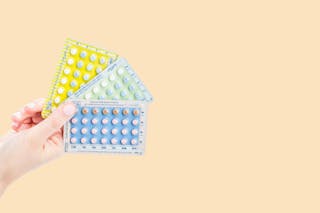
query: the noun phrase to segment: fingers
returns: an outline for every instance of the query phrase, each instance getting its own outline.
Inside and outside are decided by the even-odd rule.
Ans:
[[[29,124],[33,123],[36,124],[42,121],[41,112],[45,99],[41,98],[42,99],[38,99],[26,105],[19,111],[13,114],[12,117],[11,116],[13,122],[11,128],[16,131],[21,131],[21,127],[26,125],[23,124]]]
[[[45,101],[45,99],[39,99],[35,101],[28,104],[24,107],[24,111],[26,112],[26,115],[33,115],[33,114],[41,112]]]
[[[27,118],[37,113],[41,112],[44,103],[44,99],[38,99],[24,106],[21,110],[17,112],[12,115],[12,121],[17,122],[21,122],[25,120]]]
[[[44,120],[40,123],[32,128],[31,134],[34,136],[33,138],[37,137],[42,139],[47,138],[48,138],[54,134],[55,132],[59,131],[62,126],[76,113],[76,106],[72,103],[67,103],[62,105],[53,112],[48,118]]]

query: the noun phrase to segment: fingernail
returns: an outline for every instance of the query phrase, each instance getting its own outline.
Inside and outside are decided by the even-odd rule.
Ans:
[[[65,115],[69,116],[73,115],[76,111],[76,107],[74,106],[75,105],[70,103],[68,104],[63,107],[63,111]]]
[[[18,119],[21,119],[22,115],[21,112],[17,112],[12,115]]]

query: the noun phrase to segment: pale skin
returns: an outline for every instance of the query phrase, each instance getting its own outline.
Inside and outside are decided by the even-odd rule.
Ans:
[[[8,186],[17,179],[29,171],[38,167],[45,163],[58,157],[63,154],[63,132],[62,127],[76,112],[76,107],[71,103],[67,103],[63,104],[48,117],[44,120],[41,116],[41,111],[44,103],[44,99],[38,99],[28,104],[16,113],[12,115],[12,130],[8,133],[0,138],[0,197]]]

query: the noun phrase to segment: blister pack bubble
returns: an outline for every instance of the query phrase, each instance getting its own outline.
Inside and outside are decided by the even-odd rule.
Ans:
[[[60,63],[57,69],[57,71],[54,79],[47,99],[44,105],[42,112],[42,117],[46,118],[50,113],[69,97],[73,95],[79,88],[91,80],[100,73],[107,68],[109,64],[110,64],[118,58],[117,54],[98,48],[76,41],[69,39],[67,39]]]
[[[85,85],[78,91],[74,95],[75,98],[90,100],[134,100],[152,102],[152,96],[132,68],[124,58],[119,58],[104,71],[97,76],[91,81]]]
[[[71,100],[77,106],[78,110],[76,114],[64,127],[64,132],[65,152],[88,152],[111,153],[121,153],[139,155],[143,155],[145,147],[147,103],[138,101],[119,101],[97,100]]]

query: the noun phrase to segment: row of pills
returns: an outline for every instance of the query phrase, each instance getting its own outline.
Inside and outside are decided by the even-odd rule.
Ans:
[[[88,58],[91,62],[95,62],[97,59],[101,65],[102,65],[107,63],[107,59],[103,56],[102,56],[98,59],[97,55],[93,53],[89,55],[87,51],[83,50],[81,52],[78,48],[74,47],[70,49],[70,54],[73,56],[77,56],[78,53],[81,59],[86,59],[88,55],[89,56]],[[74,63],[73,57],[68,59],[68,64],[71,65]],[[78,64],[80,62],[79,60]],[[81,66],[80,68],[82,68]]]
[[[101,110],[98,108],[94,108],[91,110],[91,113],[94,115],[98,115],[96,114],[102,113],[104,115],[109,115],[107,114],[111,113],[109,109],[108,108],[104,108]],[[115,115],[119,115],[121,112],[124,115],[129,115],[129,109],[123,109],[121,110],[117,108],[113,108],[112,111],[112,114]],[[83,107],[81,111],[84,115],[88,114],[90,111],[88,108],[84,107]],[[137,109],[133,109],[132,112],[132,113],[134,116],[138,116],[140,113],[141,112]]]
[[[123,138],[119,141],[117,138],[113,138],[109,139],[110,144],[115,145],[116,145],[120,142],[120,144],[125,145],[129,144],[129,139],[125,138]],[[91,138],[90,140],[84,137],[83,137],[79,139],[81,144],[85,144],[89,142],[89,143],[94,144],[98,143],[98,139],[96,138]],[[138,144],[138,140],[135,138],[134,138],[130,140],[130,144],[132,145],[136,145]],[[78,139],[76,137],[72,137],[70,140],[70,143],[74,144],[78,142]],[[101,138],[100,141],[101,144],[107,144],[108,140],[107,138]]]
[[[118,128],[114,128],[111,130],[111,134],[113,135],[117,135],[119,132]],[[89,130],[88,128],[83,128],[79,131],[84,135],[87,134]],[[129,130],[125,128],[120,131],[122,135],[127,135],[129,132]],[[99,130],[96,128],[92,128],[90,132],[91,132],[91,134],[95,135],[97,134]],[[133,129],[132,131],[131,129],[131,133],[134,137],[135,136],[138,134],[138,129]],[[101,131],[101,133],[105,135],[109,132],[107,128],[102,128]],[[71,129],[71,133],[73,134],[77,134],[78,130],[78,129],[74,127],[74,128]]]
[[[97,118],[94,118],[90,120],[90,122],[91,124],[96,125],[100,122],[99,121]],[[117,125],[121,121],[117,118],[115,118],[111,120],[111,122],[113,125]],[[84,118],[81,119],[81,124],[85,125],[88,124],[89,120],[90,119]],[[109,123],[109,119],[108,118],[104,118],[101,120],[101,124],[105,125]],[[132,125],[137,126],[139,124],[139,120],[137,119],[135,119],[131,121]],[[124,125],[128,125],[129,123],[129,119],[123,119],[121,122],[121,124]],[[72,124],[77,124],[78,122],[78,118],[73,118],[71,121]]]

